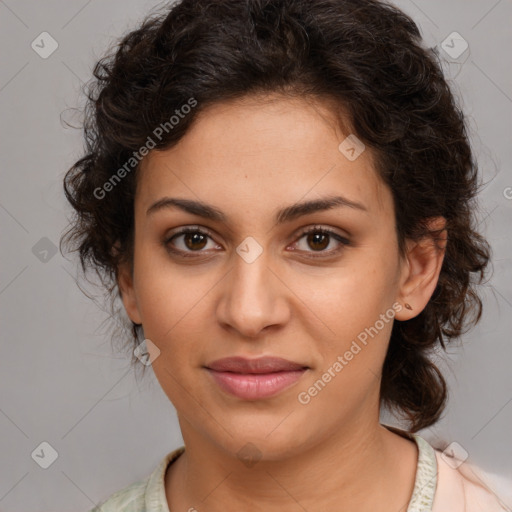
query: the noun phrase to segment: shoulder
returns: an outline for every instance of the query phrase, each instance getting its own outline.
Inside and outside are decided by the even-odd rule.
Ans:
[[[455,512],[461,511],[468,512],[502,512],[510,510],[504,500],[506,496],[499,496],[489,487],[493,479],[491,475],[485,473],[475,466],[446,455],[436,448],[435,452],[437,464],[437,483],[432,512],[443,512],[447,510]],[[512,485],[511,481],[506,485]],[[498,489],[493,485],[496,491]]]
[[[93,508],[88,512],[163,512],[168,511],[164,482],[166,470],[169,464],[175,461],[184,451],[184,446],[167,454],[160,462],[153,472],[146,477],[120,490],[109,496],[107,500]]]
[[[145,479],[132,484],[116,492],[100,505],[97,506],[89,512],[141,512],[145,511],[145,499],[147,484],[149,477],[145,478]]]

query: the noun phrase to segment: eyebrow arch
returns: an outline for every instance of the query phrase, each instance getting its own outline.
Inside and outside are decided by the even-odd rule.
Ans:
[[[332,196],[295,204],[278,210],[275,216],[275,224],[281,224],[292,221],[300,217],[316,212],[328,210],[337,207],[347,207],[367,212],[367,208],[362,204],[348,199],[342,196]],[[146,215],[150,215],[164,209],[176,207],[188,213],[219,222],[227,222],[227,217],[223,212],[213,206],[203,202],[193,200],[177,198],[163,197],[151,205],[147,210]]]

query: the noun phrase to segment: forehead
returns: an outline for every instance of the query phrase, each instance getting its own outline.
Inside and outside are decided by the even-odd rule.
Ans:
[[[347,147],[354,146],[357,152],[364,146],[355,146],[349,128],[341,127],[332,103],[300,98],[291,98],[275,95],[252,97],[212,105],[201,111],[184,137],[172,148],[162,151],[153,151],[140,163],[136,199],[139,208],[145,208],[164,195],[170,195],[203,200],[218,206],[264,214],[268,207],[293,203],[339,193],[351,200],[364,203],[372,214],[379,215],[392,207],[390,191],[377,174],[373,152],[367,147],[353,160],[354,153],[346,152]]]

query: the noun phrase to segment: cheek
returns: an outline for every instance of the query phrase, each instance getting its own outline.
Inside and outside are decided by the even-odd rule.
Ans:
[[[342,335],[345,340],[347,334],[353,336],[366,327],[374,324],[379,317],[389,309],[395,301],[396,289],[394,274],[395,270],[390,263],[391,257],[386,261],[381,258],[369,257],[360,254],[344,267],[329,275],[327,279],[322,279],[323,285],[321,290],[318,286],[320,281],[313,279],[308,283],[306,297],[321,314],[336,333]]]
[[[205,308],[207,304],[205,295],[212,286],[200,285],[197,278],[192,279],[179,273],[154,267],[139,274],[140,284],[138,291],[139,306],[144,328],[144,335],[156,345],[160,352],[152,364],[153,371],[163,390],[171,402],[181,411],[189,411],[191,406],[189,398],[198,394],[195,371],[198,365],[198,354],[202,353],[207,342],[204,322],[207,315]],[[201,414],[197,410],[194,414]]]
[[[394,297],[391,292],[393,288],[375,268],[373,272],[353,273],[332,280],[329,293],[317,294],[315,306],[321,313],[321,319],[330,327],[331,335],[318,340],[315,344],[319,363],[314,372],[299,390],[302,394],[296,398],[306,414],[332,415],[343,418],[350,414],[366,401],[368,395],[378,396],[380,377],[394,320],[395,311],[393,307]],[[309,335],[315,340],[314,332]],[[333,404],[337,404],[334,411]]]
[[[162,350],[166,350],[174,343],[173,351],[179,351],[179,347],[184,345],[184,341],[196,339],[201,323],[198,319],[207,294],[213,283],[210,284],[211,279],[201,279],[190,272],[178,272],[169,265],[155,264],[144,264],[141,259],[140,271],[136,274],[136,295],[146,338],[150,339]]]
[[[322,293],[318,292],[307,295],[315,301],[312,307],[329,328],[331,334],[316,346],[322,363],[315,380],[330,368],[337,375],[329,385],[330,391],[324,394],[324,400],[331,392],[339,399],[344,397],[347,389],[357,386],[360,391],[372,386],[372,382],[380,375],[386,353],[396,310],[392,307],[396,300],[395,268],[392,257],[375,257],[380,253],[369,249],[358,254],[358,258],[348,262],[346,267],[340,269],[330,277],[329,284]],[[336,360],[339,364],[334,369]],[[343,361],[338,360],[339,355]]]

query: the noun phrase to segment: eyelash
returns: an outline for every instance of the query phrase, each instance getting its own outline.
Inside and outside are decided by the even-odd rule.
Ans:
[[[344,248],[346,246],[350,245],[350,241],[333,231],[319,226],[313,226],[302,231],[298,237],[297,241],[312,233],[318,233],[329,236],[338,241],[341,245],[336,249],[328,251],[307,251],[305,252],[313,252],[307,258],[325,258],[334,256],[341,252]],[[200,253],[205,251],[184,251],[177,249],[171,248],[171,242],[176,238],[184,234],[200,234],[205,235],[210,238],[212,238],[208,231],[195,227],[185,227],[180,229],[164,240],[164,245],[167,250],[172,253],[186,258],[193,257],[191,258],[197,257],[195,253]],[[315,252],[320,253],[315,256]]]

